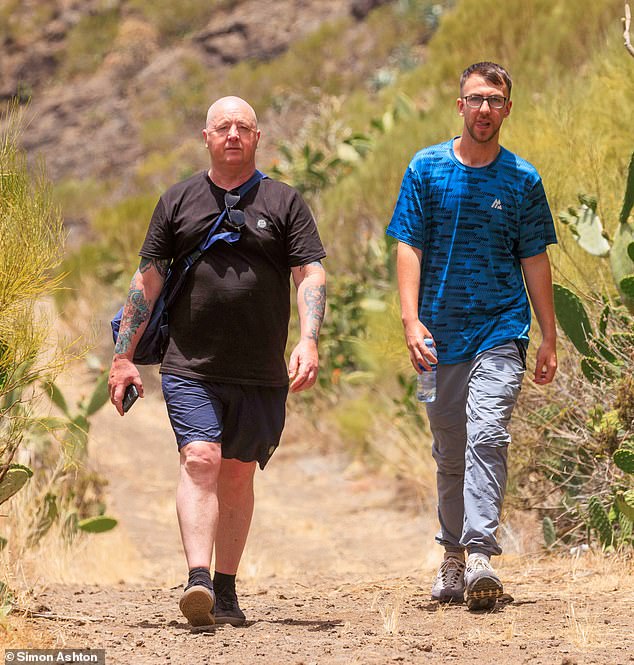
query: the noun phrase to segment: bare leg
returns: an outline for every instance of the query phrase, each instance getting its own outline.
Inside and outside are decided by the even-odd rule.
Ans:
[[[218,524],[218,478],[221,466],[221,446],[217,443],[195,441],[185,445],[181,450],[180,478],[177,490],[176,503],[181,536],[189,569],[196,567],[210,567],[214,541]]]
[[[218,492],[219,516],[216,540],[216,552],[215,571],[230,575],[235,575],[245,546],[250,527],[254,504],[253,478],[257,462],[243,462],[233,459],[223,459],[218,480]]]

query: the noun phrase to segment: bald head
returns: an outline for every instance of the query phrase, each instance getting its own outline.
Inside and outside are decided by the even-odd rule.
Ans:
[[[206,128],[212,128],[219,118],[234,114],[237,112],[246,120],[247,118],[252,125],[254,129],[257,128],[257,118],[254,109],[244,100],[236,96],[229,96],[218,99],[210,106],[207,113],[206,122]]]
[[[229,189],[247,180],[255,170],[255,156],[260,137],[260,131],[257,127],[257,119],[253,108],[244,100],[235,96],[228,96],[218,100],[211,105],[207,113],[206,126],[202,134],[211,159],[210,177],[219,186]]]

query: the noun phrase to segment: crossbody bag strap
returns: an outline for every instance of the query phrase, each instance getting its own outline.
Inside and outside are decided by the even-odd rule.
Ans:
[[[182,287],[184,276],[195,263],[199,260],[202,255],[215,241],[214,237],[226,214],[227,211],[225,207],[213,223],[204,242],[199,245],[195,250],[180,261],[180,270],[181,276],[175,284],[167,290],[166,297],[166,306],[170,305]],[[262,180],[268,178],[266,174],[256,169],[253,175],[237,189],[241,198],[252,188]],[[169,279],[174,271],[170,269]]]
[[[211,245],[215,242],[214,236],[217,230],[220,226],[227,212],[226,207],[212,225],[206,239],[197,249],[199,252],[190,264],[190,266],[199,258],[201,254],[208,250]],[[251,189],[263,179],[267,178],[267,175],[256,169],[253,175],[244,183],[238,188],[238,193],[241,198]]]

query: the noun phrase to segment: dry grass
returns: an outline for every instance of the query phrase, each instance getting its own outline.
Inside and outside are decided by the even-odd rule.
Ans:
[[[371,606],[371,610],[377,610],[382,620],[382,624],[385,632],[395,637],[399,632],[399,621],[401,613],[403,601],[403,596],[398,593],[392,596],[379,590],[374,597]]]
[[[569,602],[566,616],[569,632],[568,638],[574,644],[581,647],[585,647],[600,643],[600,641],[597,636],[598,632],[597,618],[591,612],[587,605],[585,606],[577,607],[574,602]]]

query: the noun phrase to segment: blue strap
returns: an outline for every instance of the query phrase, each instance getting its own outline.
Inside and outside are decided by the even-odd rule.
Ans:
[[[175,273],[170,267],[164,285],[162,293],[165,300],[165,308],[169,308],[181,290],[190,268],[211,245],[219,240],[224,240],[229,243],[236,242],[240,237],[240,233],[231,231],[223,231],[219,233],[214,233],[218,229],[226,213],[226,207],[214,222],[205,241],[201,244],[190,254],[182,259],[180,264],[181,269]],[[248,181],[247,181],[237,190],[241,197],[254,186],[263,179],[268,177],[257,169]]]
[[[216,234],[215,232],[220,226],[226,214],[226,208],[222,210],[219,216],[212,225],[206,239],[190,257],[199,252],[193,260],[192,263],[203,253],[208,250],[213,243],[219,240],[224,240],[230,243],[238,240],[241,235],[237,232],[224,232]],[[244,183],[238,188],[238,193],[241,198],[254,186],[263,179],[267,178],[268,176],[256,169],[253,175]]]

